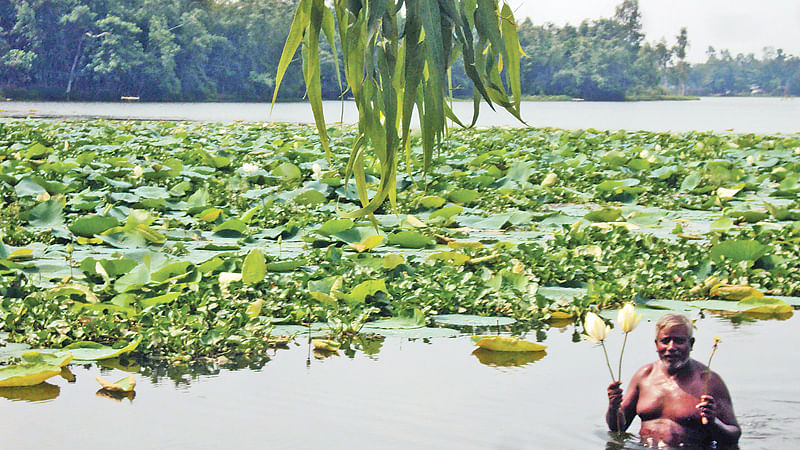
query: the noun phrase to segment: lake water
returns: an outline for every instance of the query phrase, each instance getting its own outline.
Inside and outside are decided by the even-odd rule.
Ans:
[[[485,365],[472,353],[474,348],[468,336],[412,341],[387,337],[377,354],[356,353],[319,359],[310,355],[305,339],[300,338],[288,348],[269,352],[270,362],[234,371],[225,369],[206,375],[161,376],[137,374],[136,398],[117,400],[97,396],[96,374],[115,381],[126,375],[122,370],[80,366],[72,368],[77,380],[72,384],[59,377],[50,379],[49,400],[8,400],[26,395],[20,391],[0,390],[4,448],[154,448],[278,448],[485,449],[620,448],[606,430],[603,417],[607,402],[605,389],[610,381],[601,348],[587,342],[572,342],[574,327],[570,327],[548,330],[542,344],[549,346],[543,358],[514,368]],[[789,449],[800,445],[800,384],[796,381],[800,365],[795,344],[800,320],[796,316],[788,320],[736,323],[718,316],[698,319],[694,357],[706,362],[715,336],[723,339],[711,365],[727,382],[743,432],[742,449]],[[654,323],[645,321],[630,335],[624,360],[623,381],[638,367],[656,358],[653,342]],[[607,341],[612,362],[617,360],[622,336],[616,330]],[[637,418],[623,447],[640,449]]]
[[[703,98],[698,101],[608,102],[523,102],[521,109],[523,117],[529,125],[537,127],[616,129],[659,131],[706,131],[771,134],[800,132],[800,98]],[[218,122],[245,121],[274,121],[298,123],[314,123],[309,103],[277,103],[270,115],[270,104],[262,103],[133,103],[23,102],[9,101],[0,104],[0,117],[95,118],[210,121]],[[354,102],[324,101],[325,116],[329,123],[340,121],[354,124],[357,120],[357,111]],[[492,111],[484,103],[477,126],[524,126],[504,110]],[[471,119],[472,102],[456,102],[453,107],[457,115],[465,120]]]
[[[475,354],[469,336],[423,340],[385,338],[376,354],[362,351],[319,359],[311,355],[306,340],[301,337],[287,348],[268,352],[269,361],[238,369],[198,369],[183,375],[175,370],[143,368],[134,371],[138,383],[134,399],[113,399],[97,396],[96,374],[113,381],[126,375],[121,369],[74,365],[75,383],[56,377],[33,389],[0,389],[2,448],[16,449],[79,448],[192,448],[366,448],[485,449],[620,448],[606,430],[603,417],[607,401],[605,389],[610,381],[600,348],[586,342],[573,342],[574,326],[546,331],[542,343],[549,347],[541,359],[518,366],[485,365]],[[795,345],[800,320],[743,322],[713,316],[699,319],[694,356],[705,363],[715,335],[723,339],[712,365],[727,382],[743,432],[741,449],[797,448],[800,444],[800,362]],[[765,133],[800,133],[800,99],[754,98],[705,98],[699,101],[622,103],[557,102],[526,102],[522,114],[532,126],[668,131],[704,130]],[[195,104],[7,102],[0,105],[0,117],[47,117],[192,120],[205,121],[269,121],[268,104]],[[626,348],[623,381],[638,367],[654,359],[653,323],[643,323],[631,336]],[[310,108],[304,103],[275,105],[272,119],[290,122],[311,122]],[[479,126],[519,126],[509,114],[484,109]],[[621,335],[617,331],[609,340],[611,361],[617,361]],[[638,449],[638,420],[622,447]],[[338,120],[341,103],[326,102],[328,121]],[[344,103],[344,122],[355,121],[353,103]],[[467,118],[469,103],[456,103],[457,113]]]

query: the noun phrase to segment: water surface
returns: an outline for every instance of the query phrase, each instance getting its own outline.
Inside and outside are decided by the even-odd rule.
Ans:
[[[800,98],[709,98],[696,101],[608,102],[523,102],[521,108],[523,118],[530,126],[572,129],[580,128],[641,130],[682,132],[690,130],[766,134],[800,132]],[[310,106],[305,102],[276,104],[271,113],[268,103],[148,103],[24,102],[10,101],[0,104],[0,117],[99,118],[230,122],[239,120],[248,122],[271,121],[298,123],[314,123]],[[327,122],[357,122],[357,111],[354,102],[327,101],[323,104]],[[478,126],[525,126],[504,110],[493,111],[483,103]],[[472,118],[472,102],[454,102],[454,112],[465,121]]]
[[[607,400],[605,390],[610,380],[601,349],[585,341],[573,343],[573,326],[548,331],[542,343],[548,346],[545,357],[517,368],[484,365],[472,353],[474,348],[468,336],[413,341],[387,337],[377,354],[356,353],[319,359],[309,355],[305,339],[299,339],[288,348],[269,352],[270,361],[261,367],[225,370],[210,375],[156,376],[137,375],[136,398],[118,401],[97,396],[96,374],[115,381],[126,374],[122,370],[73,367],[77,379],[73,385],[58,376],[50,381],[59,391],[54,399],[34,401],[0,399],[4,448],[193,448],[364,448],[489,449],[605,448],[611,439],[603,420]],[[795,448],[800,442],[800,385],[796,381],[800,364],[795,345],[799,318],[736,324],[727,319],[713,317],[698,320],[694,358],[706,361],[715,335],[723,339],[711,365],[726,380],[743,433],[741,449]],[[654,359],[653,323],[643,323],[629,336],[623,368],[623,382],[638,367]],[[608,342],[611,359],[616,362],[622,334],[614,331]],[[638,418],[625,447],[638,448]]]

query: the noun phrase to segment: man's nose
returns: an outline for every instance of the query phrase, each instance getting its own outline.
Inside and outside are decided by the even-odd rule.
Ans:
[[[667,345],[667,349],[673,349],[675,346],[675,341],[670,340]]]

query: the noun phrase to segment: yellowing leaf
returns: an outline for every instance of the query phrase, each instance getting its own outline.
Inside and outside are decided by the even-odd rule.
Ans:
[[[113,383],[110,382],[98,376],[95,378],[102,387],[102,389],[109,391],[122,392],[131,392],[135,388],[136,382],[132,375],[128,375],[128,376]]]
[[[9,387],[32,386],[39,384],[48,379],[61,373],[61,368],[57,365],[36,362],[38,363],[30,363],[18,364],[2,367],[0,367],[0,387]]]
[[[403,255],[393,254],[386,254],[383,258],[383,267],[387,270],[391,270],[395,268],[399,265],[405,262]]]
[[[334,340],[318,339],[313,339],[312,344],[315,350],[319,350],[331,352],[337,351],[340,347],[340,343]]]
[[[477,249],[485,247],[481,242],[467,241],[451,241],[446,245],[453,249]]]
[[[427,225],[415,216],[413,215],[408,215],[405,220],[410,226],[417,228],[423,228]]]
[[[375,247],[379,245],[383,241],[384,237],[383,235],[374,235],[366,238],[360,242],[355,242],[348,245],[359,253],[361,253],[370,250]]]
[[[33,259],[33,250],[24,248],[25,249],[19,249],[13,252],[8,255],[7,259],[14,261],[18,261],[27,260]]]
[[[491,337],[486,337],[477,342],[476,345],[482,348],[493,351],[510,352],[535,352],[544,351],[547,347],[542,345],[512,337],[502,336],[493,336]]]
[[[246,313],[251,319],[256,317],[260,314],[263,304],[263,299],[260,298],[248,305]]]
[[[198,220],[209,222],[213,222],[217,220],[221,214],[222,210],[218,208],[210,208],[201,212],[198,216]]]
[[[765,295],[757,290],[749,286],[741,285],[717,284],[711,288],[709,293],[711,297],[720,297],[729,300],[741,300],[748,297],[762,297]]]

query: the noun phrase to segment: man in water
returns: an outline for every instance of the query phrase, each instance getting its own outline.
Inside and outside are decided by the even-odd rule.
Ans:
[[[625,431],[637,415],[641,418],[640,436],[652,444],[679,446],[685,445],[698,446],[710,445],[714,441],[723,446],[735,446],[741,434],[733,409],[729,393],[721,377],[712,370],[707,382],[707,366],[689,357],[694,343],[692,322],[682,314],[667,314],[657,321],[655,342],[659,360],[642,367],[634,374],[624,395],[619,382],[612,383],[608,388],[609,406],[605,417],[610,431]]]

